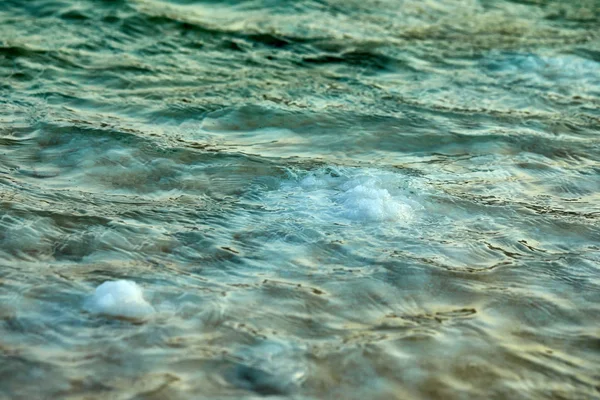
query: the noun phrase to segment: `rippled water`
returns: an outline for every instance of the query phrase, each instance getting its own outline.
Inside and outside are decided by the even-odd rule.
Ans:
[[[0,8],[0,398],[141,399],[254,398],[266,395],[297,398],[390,399],[600,399],[600,2],[596,0],[561,1],[423,0],[174,1],[158,0],[2,0]],[[129,292],[142,308],[121,311]],[[138,284],[115,283],[113,295],[100,283],[125,279]]]

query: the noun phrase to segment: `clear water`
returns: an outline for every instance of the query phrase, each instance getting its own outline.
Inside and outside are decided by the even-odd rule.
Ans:
[[[174,1],[157,0],[2,0],[0,10],[0,399],[145,399],[255,398],[267,395],[300,399],[591,399],[600,397],[600,7],[598,0],[561,1],[423,0]],[[105,281],[131,280],[107,304],[94,289]],[[136,304],[145,310],[142,319],[123,310]]]

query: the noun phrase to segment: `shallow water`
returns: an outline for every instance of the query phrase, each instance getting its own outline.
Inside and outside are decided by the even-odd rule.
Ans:
[[[600,4],[597,0],[561,1],[421,0],[180,1],[152,0],[2,0],[0,8],[0,398],[141,399],[254,398],[267,395],[303,399],[339,398],[350,399],[600,399],[600,26]],[[135,281],[144,295],[132,283],[107,303],[104,281]]]

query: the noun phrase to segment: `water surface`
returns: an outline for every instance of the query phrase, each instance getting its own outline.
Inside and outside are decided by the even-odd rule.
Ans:
[[[563,1],[422,0],[177,1],[155,0],[2,0],[0,10],[0,398],[137,399],[256,398],[266,395],[302,399],[590,399],[600,397],[600,48],[600,4],[597,0]],[[122,279],[137,282],[154,312],[141,321],[94,313],[86,305],[98,284]]]

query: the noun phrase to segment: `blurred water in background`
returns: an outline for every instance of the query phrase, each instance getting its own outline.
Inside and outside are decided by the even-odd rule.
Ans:
[[[265,395],[303,399],[599,399],[600,393],[600,1],[539,0],[283,0],[213,1],[171,0],[1,0],[0,13],[0,399],[145,399],[254,398]],[[92,312],[86,304],[100,283],[122,279],[137,282],[154,313],[140,322]]]

